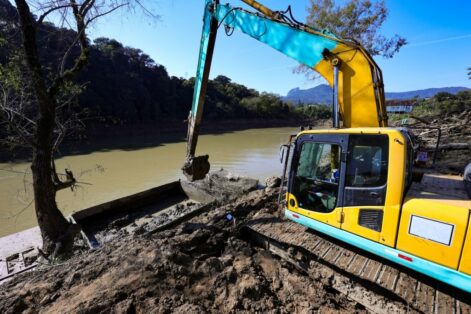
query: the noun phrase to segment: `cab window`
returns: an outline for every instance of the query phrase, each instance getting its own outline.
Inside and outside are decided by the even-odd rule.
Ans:
[[[385,184],[387,180],[388,160],[388,140],[387,136],[370,136],[366,135],[354,136],[356,135],[350,137],[350,153],[347,168],[347,176],[346,178],[347,186],[358,187],[372,187],[381,186]]]
[[[300,150],[298,161],[294,178],[293,193],[297,199],[299,207],[304,209],[322,212],[330,212],[336,207],[337,201],[339,183],[340,153],[340,147],[334,144],[324,143],[304,142]]]
[[[384,205],[387,184],[388,166],[389,140],[387,135],[370,135],[360,134],[358,135],[351,135],[349,139],[345,192],[344,197],[344,206],[380,205]]]

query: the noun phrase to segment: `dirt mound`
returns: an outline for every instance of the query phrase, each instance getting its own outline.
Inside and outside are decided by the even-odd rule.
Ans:
[[[355,303],[318,282],[313,281],[287,264],[273,257],[266,251],[251,246],[244,241],[241,226],[246,218],[258,212],[274,212],[279,209],[274,201],[277,193],[260,190],[251,193],[228,205],[209,211],[173,229],[152,234],[130,235],[114,240],[104,247],[91,253],[81,255],[56,266],[45,266],[40,270],[20,276],[0,287],[0,313],[32,312],[55,313],[109,313],[146,313],[153,312],[160,313],[183,312],[191,313],[270,312],[299,312],[308,313],[319,310],[323,313],[362,311]]]
[[[220,203],[231,201],[238,197],[256,189],[258,185],[258,180],[233,174],[223,169],[209,172],[203,180],[191,181],[181,181],[182,188],[191,199],[204,204],[210,203],[216,201]]]

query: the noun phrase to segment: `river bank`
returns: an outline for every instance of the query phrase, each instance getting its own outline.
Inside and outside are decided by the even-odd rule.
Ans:
[[[172,229],[151,234],[124,234],[98,250],[78,255],[63,263],[18,276],[0,287],[0,313],[32,312],[59,313],[69,312],[80,313],[147,313],[151,312],[166,313],[181,312],[200,313],[266,312],[297,313],[319,312],[326,313],[367,313],[363,307],[330,287],[327,277],[314,280],[291,265],[271,255],[268,251],[251,245],[243,239],[243,232],[241,228],[246,220],[261,212],[275,212],[279,209],[275,201],[277,194],[276,189],[255,191],[240,198],[235,202],[215,208]],[[229,212],[235,219],[226,219]]]
[[[140,192],[182,178],[180,169],[185,158],[186,146],[184,135],[161,133],[158,141],[137,136],[110,138],[101,142],[92,142],[77,148],[69,154],[61,150],[64,155],[56,160],[57,170],[62,173],[65,167],[72,170],[79,183],[74,192],[69,189],[59,191],[57,200],[60,209],[66,216],[70,213],[128,195]],[[213,134],[204,134],[199,139],[197,154],[209,154],[212,170],[223,168],[231,172],[263,180],[267,177],[280,174],[282,169],[279,160],[279,147],[287,141],[289,135],[297,131],[298,128],[280,128],[252,129]],[[35,226],[36,222],[32,200],[31,175],[28,162],[17,162],[13,163],[0,163],[0,237]]]

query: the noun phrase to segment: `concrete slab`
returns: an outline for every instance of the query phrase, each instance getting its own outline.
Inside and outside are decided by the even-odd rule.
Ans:
[[[8,270],[7,263],[4,259],[1,259],[0,262],[0,278],[2,278],[8,275],[9,274]]]
[[[26,250],[31,247],[37,247],[41,248],[43,244],[39,227],[34,227],[29,229],[0,238],[0,259],[3,263],[7,257],[13,254],[25,251]]]

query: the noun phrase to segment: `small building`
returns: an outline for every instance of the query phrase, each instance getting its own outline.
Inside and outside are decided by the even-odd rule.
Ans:
[[[417,101],[414,99],[395,99],[393,100],[386,100],[386,109],[387,113],[393,113],[398,114],[411,113],[415,105],[417,105]]]

